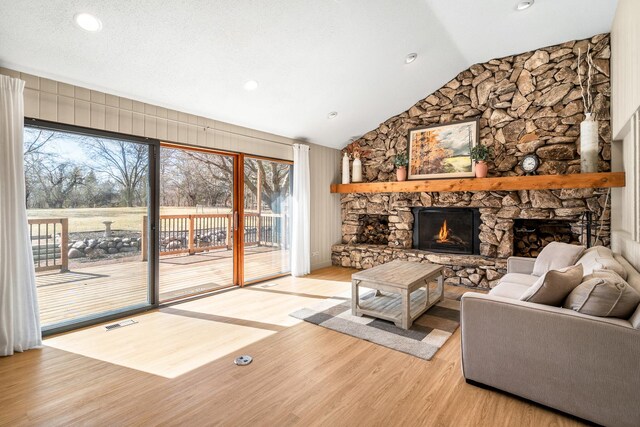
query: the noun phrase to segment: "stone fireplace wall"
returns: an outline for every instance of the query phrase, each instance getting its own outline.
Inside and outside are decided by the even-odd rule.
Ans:
[[[418,126],[450,122],[479,117],[480,143],[493,147],[494,157],[489,164],[489,176],[515,176],[524,174],[519,162],[529,153],[536,153],[541,160],[538,174],[579,173],[579,123],[584,119],[582,98],[577,75],[577,54],[591,45],[595,68],[592,84],[600,138],[599,171],[609,171],[611,146],[609,61],[610,57],[609,34],[600,34],[589,39],[569,42],[472,66],[432,94],[418,102],[408,110],[389,119],[356,141],[362,149],[364,182],[395,181],[394,162],[396,153],[407,150],[408,130]],[[542,190],[500,192],[402,193],[380,194],[347,194],[342,196],[342,244],[333,246],[332,262],[337,265],[366,268],[395,259],[436,262],[447,266],[445,270],[446,282],[451,284],[489,287],[505,272],[506,258],[513,254],[513,220],[517,218],[570,220],[575,232],[580,233],[582,216],[587,210],[598,223],[598,228],[592,231],[599,244],[609,245],[610,216],[606,189]],[[411,249],[413,221],[411,206],[479,207],[481,215],[480,240],[480,256],[436,254]],[[363,214],[389,215],[389,241],[387,246],[357,244],[358,216]]]

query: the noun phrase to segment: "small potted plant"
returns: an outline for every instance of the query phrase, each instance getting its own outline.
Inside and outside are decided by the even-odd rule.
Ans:
[[[397,181],[405,181],[407,178],[407,173],[408,157],[406,152],[401,152],[396,154],[394,162],[397,168],[396,172],[397,176]]]
[[[476,162],[475,170],[475,174],[477,178],[483,178],[487,176],[488,170],[487,160],[491,157],[491,148],[485,145],[479,144],[471,148],[470,156],[472,160]]]

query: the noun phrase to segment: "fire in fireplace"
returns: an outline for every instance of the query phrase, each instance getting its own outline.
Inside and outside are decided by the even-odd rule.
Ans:
[[[479,226],[480,222],[478,209],[470,208],[427,208],[417,207],[412,209],[414,215],[413,248],[418,249],[439,252],[466,254],[479,254]]]

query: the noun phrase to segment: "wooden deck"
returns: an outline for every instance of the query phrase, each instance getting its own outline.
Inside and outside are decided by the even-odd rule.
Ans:
[[[72,266],[68,272],[44,272],[37,275],[37,287],[42,325],[45,326],[132,306],[147,303],[147,291],[148,264],[137,257],[101,265]],[[180,298],[192,294],[224,288],[232,285],[232,251],[221,250],[203,254],[167,256],[160,259],[160,300],[166,300]],[[245,256],[245,274],[246,280],[272,276],[289,270],[289,251],[274,250],[271,248],[249,247]]]

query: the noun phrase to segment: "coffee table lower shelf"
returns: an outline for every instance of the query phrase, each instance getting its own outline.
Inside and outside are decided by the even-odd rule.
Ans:
[[[366,299],[360,299],[356,308],[356,315],[360,316],[364,315],[379,318],[393,322],[399,327],[402,327],[402,295],[394,293],[382,293],[377,291],[376,296]],[[431,303],[428,305],[426,289],[422,288],[410,294],[410,321],[409,326],[426,311],[434,305],[443,299],[442,295],[430,293]]]

